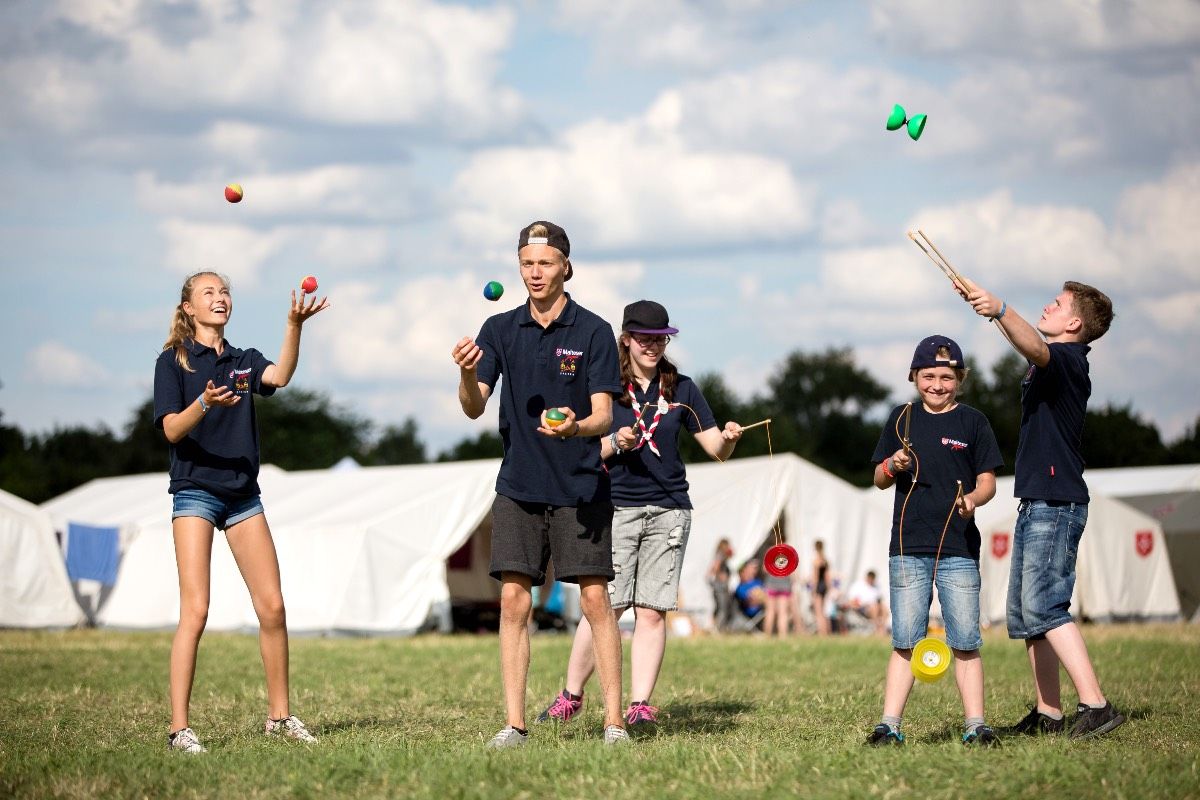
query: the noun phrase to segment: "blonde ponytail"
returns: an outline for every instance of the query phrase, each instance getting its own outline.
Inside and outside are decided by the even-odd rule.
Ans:
[[[193,274],[186,279],[182,287],[180,301],[176,308],[170,325],[167,339],[163,346],[163,350],[174,349],[177,364],[183,369],[189,372],[195,371],[190,365],[186,343],[195,339],[195,328],[193,322],[183,309],[183,304],[190,301],[195,281],[198,277],[206,275],[214,275],[228,288],[228,281],[222,276],[209,270]]]

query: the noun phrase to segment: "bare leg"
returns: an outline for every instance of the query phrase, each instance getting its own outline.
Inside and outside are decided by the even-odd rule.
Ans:
[[[579,581],[581,592],[581,608],[592,629],[594,651],[601,689],[605,703],[605,726],[615,725],[625,727],[621,706],[621,644],[619,631],[610,605],[606,577],[580,577]]]
[[[655,609],[636,607],[635,612],[636,618],[631,650],[631,699],[648,701],[655,687],[665,652],[666,638],[666,613]]]
[[[595,670],[595,661],[594,646],[591,627],[586,618],[579,619],[576,630],[568,663],[565,688],[570,694],[581,695],[587,682]]]
[[[284,604],[277,555],[265,515],[258,514],[233,526],[226,531],[228,543],[248,588],[259,623],[260,651],[266,675],[269,718],[282,719],[290,715],[289,698],[289,647]]]
[[[172,524],[180,587],[180,618],[171,648],[169,672],[169,690],[172,720],[170,731],[174,732],[189,726],[189,708],[199,641],[206,625],[210,593],[210,564],[214,530],[213,524],[200,517],[176,517]]]
[[[775,597],[768,594],[766,601],[763,623],[763,630],[766,636],[770,637],[776,624],[775,619],[777,615]]]
[[[1063,665],[1075,686],[1080,702],[1091,705],[1103,705],[1106,701],[1101,690],[1089,657],[1086,645],[1076,624],[1071,622],[1047,632],[1046,638],[1058,659]]]
[[[781,638],[785,638],[790,635],[794,623],[798,629],[798,623],[793,615],[792,602],[792,593],[779,597],[779,612],[780,621],[779,634]]]
[[[911,649],[894,649],[888,663],[885,687],[884,716],[902,717],[905,706],[914,682],[914,678],[910,665],[912,653]]]
[[[500,626],[499,632],[502,678],[507,724],[525,730],[525,698],[530,657],[529,650],[529,635],[527,622],[532,606],[531,586],[533,581],[529,576],[505,571],[502,576]]]
[[[1059,660],[1048,639],[1025,641],[1035,683],[1038,710],[1055,714],[1061,714],[1061,698],[1059,668]]]
[[[828,616],[825,613],[825,594],[813,594],[813,610],[817,628],[818,635],[828,635],[830,632],[830,624]]]
[[[979,650],[963,651],[955,649],[953,653],[955,658],[955,676],[963,703],[965,718],[984,717],[984,676],[981,656]]]

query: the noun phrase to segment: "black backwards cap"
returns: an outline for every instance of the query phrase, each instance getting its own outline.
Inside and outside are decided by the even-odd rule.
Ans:
[[[522,229],[519,236],[518,251],[525,246],[531,244],[541,244],[550,246],[559,250],[566,259],[570,257],[570,241],[564,229],[556,224],[546,221],[535,221]],[[547,232],[544,236],[530,236],[530,230],[538,226],[543,226]]]

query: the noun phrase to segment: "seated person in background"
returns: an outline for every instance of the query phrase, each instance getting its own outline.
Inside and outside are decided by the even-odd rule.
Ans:
[[[757,559],[752,559],[745,562],[739,570],[740,583],[734,593],[734,597],[742,614],[748,618],[753,619],[763,611],[766,600],[765,586],[759,577],[759,564]]]
[[[849,589],[842,607],[847,610],[859,613],[874,624],[877,633],[886,633],[888,609],[884,603],[882,589],[876,584],[876,573],[872,570],[868,570],[863,578],[854,582]]]

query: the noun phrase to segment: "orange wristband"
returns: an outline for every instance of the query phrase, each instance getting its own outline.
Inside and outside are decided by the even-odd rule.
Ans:
[[[893,480],[896,477],[889,467],[890,457],[884,460],[881,464],[882,470],[885,475]]]

